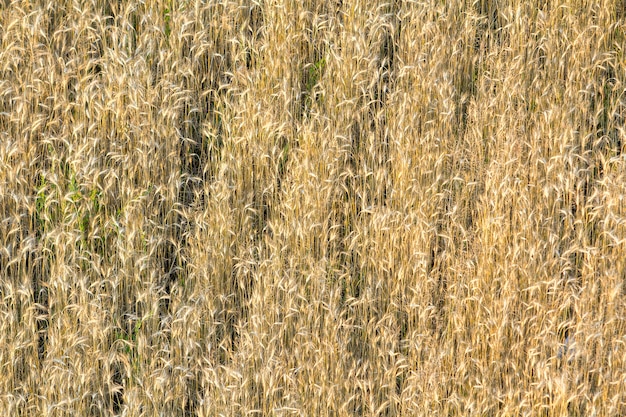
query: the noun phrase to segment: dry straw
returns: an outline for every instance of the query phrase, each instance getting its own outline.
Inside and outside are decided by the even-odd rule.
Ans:
[[[0,12],[0,416],[247,416],[626,416],[626,288],[625,29],[626,10],[623,1],[316,1],[271,0],[3,1]]]

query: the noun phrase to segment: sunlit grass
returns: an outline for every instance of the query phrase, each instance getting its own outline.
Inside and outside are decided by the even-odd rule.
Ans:
[[[220,415],[399,416],[617,416],[626,415],[626,280],[626,210],[624,4],[616,1],[371,1],[68,1],[5,1],[0,13],[0,414],[10,416],[216,416]]]

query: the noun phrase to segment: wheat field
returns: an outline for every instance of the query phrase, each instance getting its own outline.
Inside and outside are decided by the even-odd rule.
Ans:
[[[626,416],[626,2],[602,0],[388,0],[1,0],[0,5],[0,416]]]

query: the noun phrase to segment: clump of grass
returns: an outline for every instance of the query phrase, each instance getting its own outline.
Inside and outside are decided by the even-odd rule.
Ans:
[[[626,414],[625,273],[626,228],[624,134],[624,10],[615,2],[563,1],[559,3],[508,1],[389,2],[339,1],[214,2],[165,0],[149,3],[99,0],[80,2],[44,1],[5,4],[0,10],[0,313],[0,414],[61,416],[366,415],[525,415],[618,416]]]

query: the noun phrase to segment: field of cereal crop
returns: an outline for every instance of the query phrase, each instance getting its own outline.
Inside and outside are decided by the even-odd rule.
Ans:
[[[388,0],[1,0],[0,5],[0,416],[573,416],[626,416],[626,1],[571,0]]]

